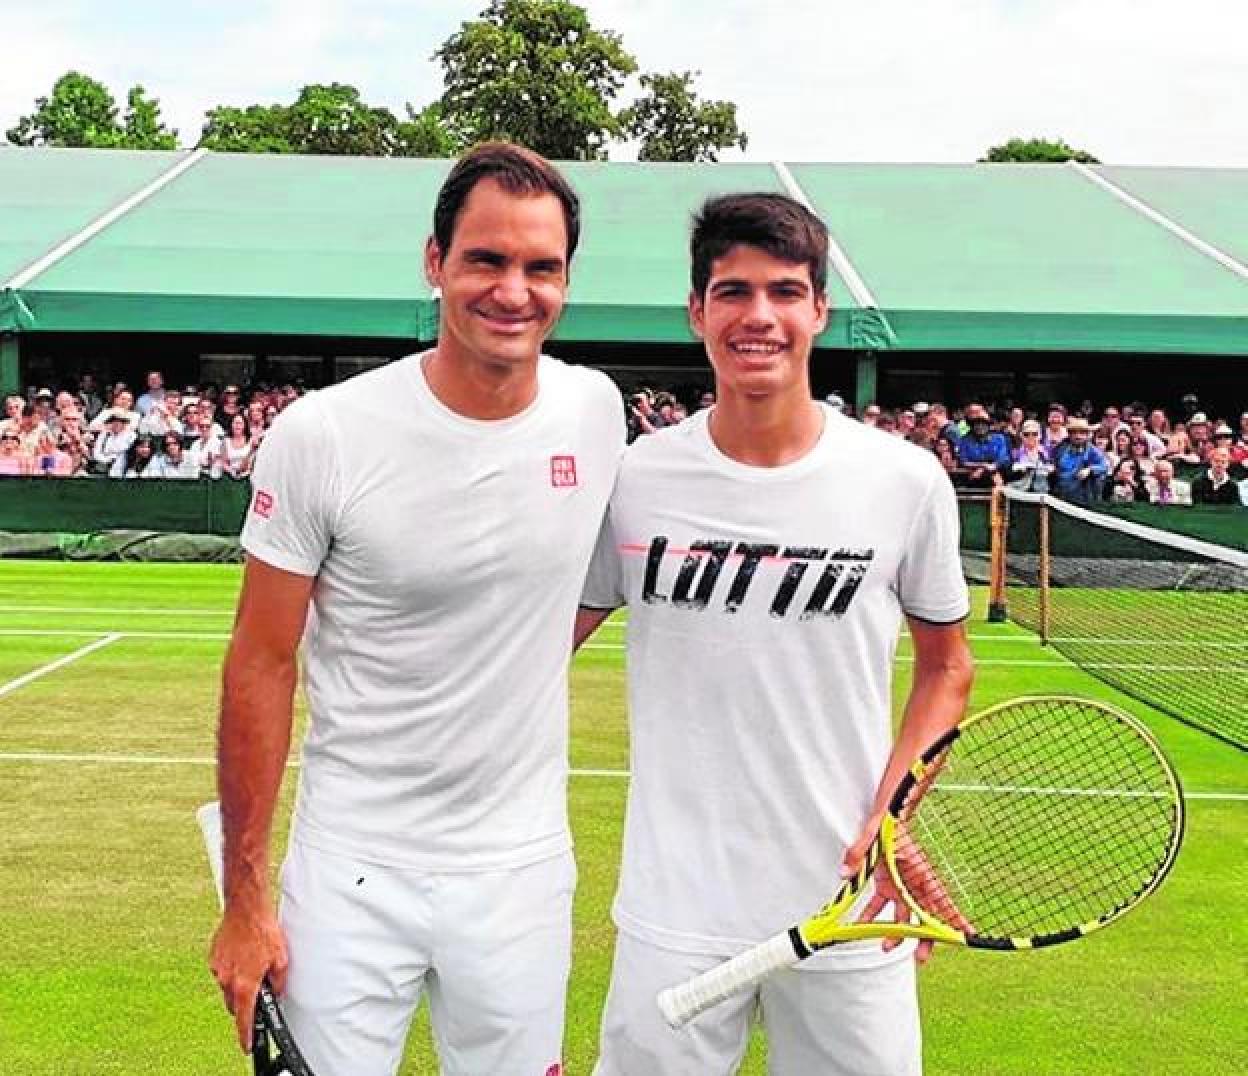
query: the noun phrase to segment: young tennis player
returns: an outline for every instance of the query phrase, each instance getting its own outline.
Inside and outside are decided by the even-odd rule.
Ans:
[[[963,713],[973,673],[961,623],[969,607],[958,554],[958,517],[953,488],[933,455],[811,400],[809,367],[814,339],[827,323],[825,228],[808,209],[781,195],[747,193],[708,201],[693,224],[690,318],[715,374],[715,406],[635,443],[626,454],[578,615],[578,643],[614,608],[627,604],[632,771],[620,883],[613,914],[619,933],[601,1039],[600,1076],[714,1076],[737,1071],[756,1009],[768,1036],[769,1071],[790,1076],[919,1073],[922,1062],[912,947],[861,943],[830,950],[701,1015],[680,1032],[667,1028],[655,995],[799,920],[825,901],[844,865],[857,868],[905,764]],[[914,658],[913,682],[894,749],[890,681],[902,621],[908,623]],[[885,888],[862,911],[877,913]]]
[[[269,973],[297,1042],[317,1076],[393,1073],[399,1065],[411,1016],[426,991],[442,1072],[542,1075],[560,1070],[574,872],[565,804],[569,630],[625,438],[621,398],[605,375],[539,354],[564,305],[578,230],[577,197],[552,165],[525,149],[491,143],[458,160],[438,195],[424,267],[441,294],[438,345],[304,398],[284,412],[265,439],[253,477],[255,492],[241,539],[248,557],[235,630],[226,661],[219,741],[219,789],[224,822],[226,907],[210,960],[246,1049],[258,981]],[[270,831],[290,736],[300,639],[310,719],[277,920],[269,893]]]

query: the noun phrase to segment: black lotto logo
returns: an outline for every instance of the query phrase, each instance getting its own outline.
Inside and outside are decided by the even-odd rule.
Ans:
[[[674,607],[700,611],[709,608],[718,588],[723,595],[722,611],[734,615],[754,592],[770,599],[770,615],[785,618],[792,608],[799,608],[798,619],[843,616],[851,605],[872,562],[875,551],[830,550],[816,547],[781,547],[777,545],[702,539],[691,543],[688,549],[670,549],[668,536],[655,536],[649,543],[641,598],[648,604],[670,604]],[[773,591],[768,583],[754,585],[761,565],[781,562],[787,566]],[[663,579],[666,558],[684,556],[673,581]],[[803,603],[794,601],[808,574],[814,581]]]

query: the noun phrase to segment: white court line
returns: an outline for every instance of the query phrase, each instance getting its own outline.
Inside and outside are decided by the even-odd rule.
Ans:
[[[118,615],[135,616],[158,615],[193,616],[233,616],[234,608],[213,609],[197,608],[186,609],[162,607],[75,607],[32,605],[0,605],[0,613],[53,613],[77,615]]]
[[[1172,664],[1108,662],[1098,663],[1087,662],[1075,663],[1069,660],[1003,659],[975,657],[975,665],[982,667],[998,667],[1109,669],[1132,671],[1202,673],[1221,670],[1224,666],[1211,663],[1202,665],[1176,665]],[[184,640],[228,641],[231,636],[227,633],[132,631],[110,632],[111,639]],[[98,635],[98,631],[65,629],[20,629],[0,628],[0,636],[61,637],[88,637]],[[581,646],[581,651],[626,651],[626,645],[622,643],[586,643]],[[895,659],[898,663],[914,664],[914,655],[898,654]]]
[[[232,636],[228,633],[190,632],[121,631],[112,633],[121,639],[178,640],[184,639],[197,640],[228,641]],[[75,629],[19,629],[5,628],[0,630],[0,636],[61,637],[96,637],[101,633],[97,630]]]
[[[103,764],[216,766],[216,759],[210,756],[163,756],[40,752],[0,752],[0,762],[41,763],[82,763]],[[631,771],[613,769],[575,768],[569,771],[570,776],[583,778],[628,779]],[[1184,800],[1195,800],[1248,802],[1248,793],[1192,792],[1184,791]],[[301,765],[296,759],[286,763],[287,769],[298,769]],[[987,786],[958,786],[967,791],[980,790]],[[1131,795],[1130,793],[1100,793],[1102,794]]]
[[[122,636],[116,633],[111,633],[83,647],[0,686],[0,697],[3,697],[40,678],[65,666],[93,652],[118,641]]]
[[[227,641],[230,637],[228,633],[162,632],[146,631],[142,632],[112,632],[114,639],[182,640]],[[976,658],[976,665],[982,667],[1021,667],[1066,669],[1077,667],[1070,661]],[[14,629],[0,629],[0,636],[79,637],[99,633],[79,630]],[[1208,671],[1213,666],[1177,667],[1146,664],[1135,666],[1120,663],[1094,664],[1085,663],[1079,668],[1135,668],[1158,671]],[[605,651],[622,652],[627,649],[623,643],[586,643],[581,646],[580,651]],[[900,654],[895,658],[898,663],[913,664],[915,659],[912,655]]]

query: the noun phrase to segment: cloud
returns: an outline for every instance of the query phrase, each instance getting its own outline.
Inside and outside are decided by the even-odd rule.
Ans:
[[[1248,97],[1243,56],[1248,33],[1248,4],[1240,0],[1190,0],[1182,7],[1160,0],[786,0],[769,5],[743,0],[584,0],[594,26],[618,32],[644,71],[699,70],[698,92],[737,102],[752,159],[969,161],[1010,136],[1057,136],[1115,163],[1248,165]],[[487,0],[217,0],[183,0],[172,20],[166,0],[132,0],[124,5],[102,5],[84,0],[46,0],[23,6],[19,43],[0,66],[0,126],[8,126],[72,66],[103,80],[121,101],[128,86],[139,81],[162,102],[166,119],[193,143],[206,109],[216,104],[290,101],[307,82],[344,81],[357,86],[367,101],[400,111],[405,101],[422,106],[441,92],[441,71],[430,55],[462,21],[477,17]]]

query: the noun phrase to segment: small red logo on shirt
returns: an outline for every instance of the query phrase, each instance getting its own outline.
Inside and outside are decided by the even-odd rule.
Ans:
[[[577,486],[576,458],[571,455],[556,455],[551,457],[550,463],[551,471],[551,485],[556,488]]]
[[[271,517],[275,504],[274,499],[271,494],[263,490],[257,489],[254,495],[253,504],[253,509],[256,514],[266,519]]]
[[[563,1068],[561,1062],[556,1062],[546,1070],[545,1076],[563,1076]]]

